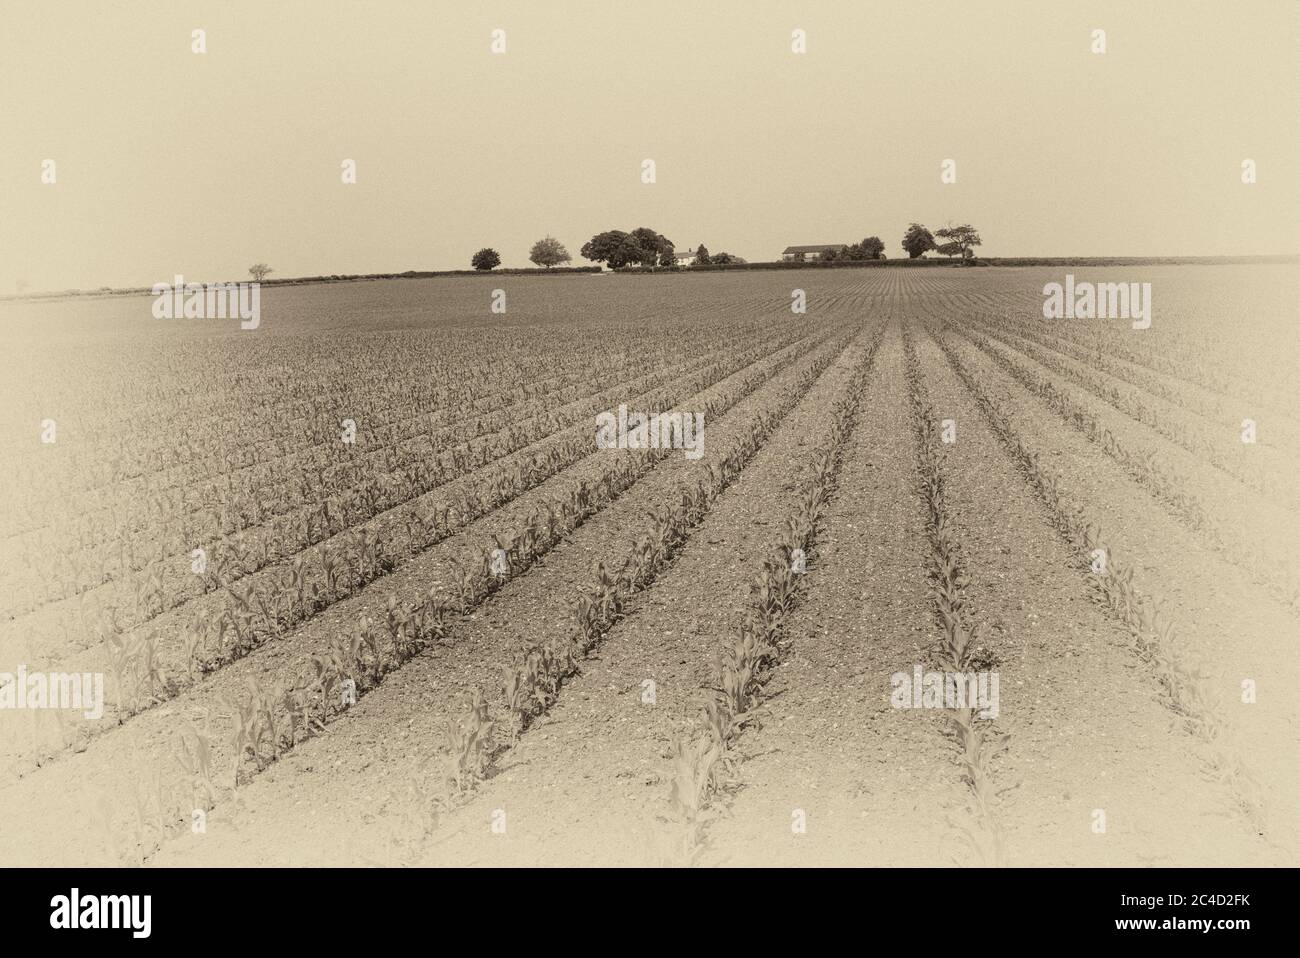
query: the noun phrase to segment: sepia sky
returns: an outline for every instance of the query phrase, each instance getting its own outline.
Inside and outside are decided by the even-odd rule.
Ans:
[[[985,255],[1195,255],[1299,252],[1300,174],[1300,2],[1224,2],[776,2],[441,2],[105,2],[6,0],[0,44],[0,291],[147,285],[181,274],[192,280],[238,278],[261,259],[280,276],[461,268],[481,245],[498,248],[506,266],[526,266],[530,243],[550,232],[574,255],[594,231],[650,226],[683,247],[702,243],[754,260],[775,259],[788,244],[847,243],[878,234],[892,259],[907,223],[973,223],[983,234]],[[1092,29],[1106,29],[1107,53],[1090,53]],[[807,54],[791,53],[791,30],[807,32]],[[357,184],[340,183],[343,159],[357,162]],[[1256,160],[1258,183],[1242,185],[1241,162]],[[207,53],[190,52],[194,28],[207,30]],[[957,183],[940,183],[940,164],[957,162]],[[495,28],[506,30],[506,54],[488,49]],[[44,159],[56,160],[57,183],[40,182]],[[645,158],[656,162],[657,183],[640,182]]]

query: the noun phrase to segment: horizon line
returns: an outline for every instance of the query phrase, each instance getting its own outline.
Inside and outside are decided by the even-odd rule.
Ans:
[[[962,261],[957,257],[924,256],[913,259],[901,257],[861,261],[851,261],[838,265],[811,260],[794,263],[782,260],[757,261],[731,265],[611,269],[601,262],[583,266],[541,267],[497,267],[491,270],[461,269],[432,270],[418,269],[364,273],[330,273],[271,278],[257,281],[266,286],[401,279],[531,274],[540,275],[591,275],[598,272],[635,274],[661,272],[692,273],[757,271],[766,268],[775,270],[881,268],[919,263],[961,267]],[[1092,255],[1074,256],[1015,256],[977,257],[978,263],[1009,266],[1053,266],[1158,265],[1201,264],[1239,265],[1270,263],[1300,262],[1300,253],[1272,253],[1268,254],[1141,255],[1129,256]],[[172,284],[160,282],[151,285],[82,287],[0,294],[0,302],[80,296],[151,295],[156,286]],[[184,285],[208,286],[255,282],[250,279],[200,281]]]

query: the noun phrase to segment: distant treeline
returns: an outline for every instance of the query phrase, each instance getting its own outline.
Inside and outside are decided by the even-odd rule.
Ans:
[[[483,271],[475,269],[427,271],[407,271],[400,273],[344,275],[298,278],[263,281],[266,285],[375,279],[420,278],[428,278],[444,276],[483,276]],[[602,273],[602,266],[584,266],[580,267],[529,268],[504,268],[491,270],[491,275],[549,275],[569,273]]]
[[[1292,254],[1246,256],[1122,257],[1000,257],[980,258],[972,265],[981,266],[1008,267],[1041,266],[1066,267],[1168,265],[1212,265],[1290,263],[1300,262],[1300,255]],[[619,273],[688,273],[716,271],[831,269],[929,268],[961,267],[961,261],[947,258],[918,258],[885,260],[780,261],[719,265],[694,265],[689,267],[641,266],[622,267],[613,271]]]
[[[979,259],[976,265],[998,267],[1050,266],[1055,267],[1089,267],[1175,265],[1227,265],[1300,263],[1300,253],[1242,256],[1100,257],[1000,257]],[[946,257],[884,260],[784,261],[698,265],[687,267],[665,266],[627,266],[611,271],[620,274],[679,274],[709,272],[767,270],[912,268],[956,267],[961,264]],[[484,271],[470,270],[408,271],[399,273],[339,274],[261,280],[265,286],[291,286],[323,283],[485,275]],[[0,301],[53,299],[82,296],[149,295],[153,287],[117,288],[102,287],[98,289],[0,295]],[[605,271],[601,266],[497,269],[486,275],[513,275],[532,276],[570,274],[597,274]]]
[[[483,276],[484,272],[476,269],[462,269],[460,270],[420,271],[411,270],[399,273],[334,275],[310,277],[303,277],[262,280],[263,286],[290,285],[310,283],[409,278],[430,278],[444,276]],[[602,267],[598,266],[583,267],[523,268],[492,269],[491,275],[548,275],[568,273],[602,273]]]

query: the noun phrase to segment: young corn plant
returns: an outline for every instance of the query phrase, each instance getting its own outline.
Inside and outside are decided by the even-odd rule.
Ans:
[[[189,778],[192,792],[205,803],[203,807],[210,808],[217,800],[218,793],[215,781],[215,772],[213,764],[213,750],[210,730],[206,727],[201,731],[188,722],[178,735],[178,763]]]
[[[946,456],[935,441],[937,418],[926,397],[919,364],[910,334],[904,330],[904,371],[911,407],[919,494],[926,508],[930,545],[930,596],[941,631],[936,652],[946,672],[960,675],[975,667],[971,658],[981,633],[981,626],[969,624],[964,595],[967,583],[958,546],[949,521],[945,494]],[[998,789],[992,781],[992,764],[1009,748],[1009,736],[980,723],[974,708],[951,708],[948,714],[950,731],[956,741],[965,794],[966,821],[950,821],[966,840],[973,852],[988,865],[1005,866],[1007,858],[1004,831],[996,812],[998,796],[1009,789]]]
[[[480,690],[476,688],[466,711],[461,717],[448,720],[444,741],[448,751],[446,778],[447,784],[458,794],[464,793],[483,777],[491,757],[491,744],[493,724],[488,718],[487,706]]]
[[[671,767],[670,805],[684,827],[682,850],[687,863],[693,863],[705,847],[703,831],[708,819],[707,802],[709,794],[719,787],[717,776],[725,745],[707,730],[695,729],[680,730],[674,737],[672,744]]]

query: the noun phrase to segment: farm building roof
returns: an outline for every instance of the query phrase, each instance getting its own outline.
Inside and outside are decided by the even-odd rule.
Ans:
[[[790,246],[783,251],[783,255],[787,254],[806,253],[815,253],[839,249],[845,244],[824,244],[820,245],[812,245]]]

